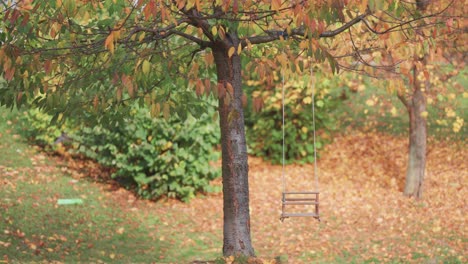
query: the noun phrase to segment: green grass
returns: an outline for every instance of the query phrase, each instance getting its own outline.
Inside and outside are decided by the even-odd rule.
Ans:
[[[180,224],[190,225],[190,219],[173,216],[174,223],[169,226],[162,224],[157,213],[144,210],[126,211],[113,200],[107,198],[113,194],[102,189],[102,185],[83,179],[77,181],[61,171],[53,161],[29,146],[15,134],[15,117],[19,113],[11,113],[0,107],[0,181],[2,188],[0,195],[0,257],[13,263],[48,262],[58,261],[68,263],[186,263],[195,259],[214,259],[220,255],[220,251],[212,251],[222,243],[218,238],[209,233],[183,230],[175,231],[171,228]],[[57,199],[78,198],[84,200],[82,205],[57,205]],[[189,238],[192,246],[182,246]]]
[[[32,165],[31,161],[27,158],[30,147],[20,141],[19,136],[17,133],[16,120],[15,116],[17,115],[17,112],[12,112],[0,107],[0,149],[1,153],[0,157],[2,157],[1,165],[11,167],[9,168],[22,167],[31,167]]]

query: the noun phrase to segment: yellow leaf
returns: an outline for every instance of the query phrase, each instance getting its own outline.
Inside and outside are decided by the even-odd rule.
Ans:
[[[249,50],[251,50],[252,49],[252,45],[250,41],[247,39],[246,38],[247,48]]]
[[[150,70],[150,66],[151,66],[150,62],[146,60],[144,60],[142,64],[142,70],[144,74],[148,74]]]
[[[166,120],[170,118],[170,107],[169,103],[165,102],[163,105],[163,115]]]
[[[83,16],[82,19],[82,24],[84,25],[88,25],[89,23],[90,18],[90,14],[86,11]]]
[[[115,257],[115,254],[113,253],[112,253],[108,256],[112,259],[116,258]]]
[[[242,43],[239,43],[237,50],[237,54],[240,55],[242,50]]]
[[[158,117],[160,113],[160,104],[158,103],[151,105],[151,109],[150,113],[153,118]]]
[[[228,56],[230,59],[233,55],[235,51],[235,48],[234,47],[230,47],[228,51]]]
[[[218,26],[213,26],[211,30],[213,36],[216,36],[218,34],[217,27]]]
[[[140,41],[138,42],[142,42],[144,40],[145,36],[145,32],[142,32],[139,36],[138,40]]]

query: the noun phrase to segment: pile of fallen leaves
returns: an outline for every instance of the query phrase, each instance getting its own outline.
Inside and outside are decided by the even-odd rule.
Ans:
[[[310,263],[316,260],[324,262],[334,262],[341,258],[343,262],[367,260],[417,262],[419,256],[436,261],[452,257],[461,263],[466,262],[466,224],[468,168],[466,161],[468,157],[464,147],[438,142],[431,142],[427,162],[427,171],[424,187],[424,197],[420,200],[410,199],[402,195],[406,169],[407,151],[407,139],[380,134],[356,133],[335,138],[334,142],[321,152],[322,157],[318,163],[318,175],[320,191],[321,223],[311,218],[293,218],[280,222],[282,182],[282,166],[273,166],[255,158],[249,160],[250,176],[251,218],[253,242],[255,248],[260,255],[270,258],[281,255],[286,255],[290,263]],[[190,204],[168,203],[166,210],[176,210],[181,213],[193,215],[194,224],[191,228],[205,230],[220,235],[222,228],[222,205],[221,196],[197,199]],[[286,191],[315,190],[314,169],[312,165],[299,166],[293,165],[286,167]]]

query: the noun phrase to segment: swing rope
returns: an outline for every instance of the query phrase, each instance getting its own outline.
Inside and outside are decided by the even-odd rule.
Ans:
[[[313,140],[314,160],[314,169],[315,187],[315,191],[319,191],[318,171],[317,160],[316,139],[316,130],[315,109],[315,88],[313,84],[313,69],[311,64],[310,69],[310,84],[312,92],[312,114],[313,119],[312,123],[313,127]]]
[[[286,175],[285,168],[285,91],[284,78],[284,74],[282,71],[282,192],[285,193],[286,191],[286,184],[285,173]]]
[[[318,169],[317,160],[316,137],[316,129],[315,106],[315,88],[313,84],[313,70],[311,65],[310,70],[310,84],[312,92],[311,96],[312,104],[311,108],[312,112],[312,118],[313,140],[314,162],[314,177],[315,187],[314,191],[319,191]],[[286,191],[286,185],[285,154],[286,150],[285,141],[285,83],[284,74],[282,71],[282,132],[282,190],[284,194]]]

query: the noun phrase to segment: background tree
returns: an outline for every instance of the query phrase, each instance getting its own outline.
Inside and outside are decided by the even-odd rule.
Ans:
[[[132,99],[150,105],[152,115],[168,117],[175,112],[181,116],[188,111],[196,114],[202,112],[203,106],[195,95],[213,92],[219,99],[218,109],[221,132],[224,215],[224,255],[254,255],[250,233],[248,167],[244,125],[241,54],[251,57],[257,55],[249,52],[252,45],[274,42],[281,47],[268,57],[261,54],[271,68],[280,67],[286,75],[307,70],[310,64],[328,61],[332,73],[339,70],[338,58],[361,56],[362,52],[357,52],[358,45],[345,45],[353,41],[353,26],[359,24],[357,33],[364,31],[377,38],[361,39],[365,51],[383,50],[390,33],[415,27],[421,19],[441,17],[442,11],[420,16],[415,3],[394,0],[380,1],[279,1],[219,0],[215,1],[109,0],[67,0],[45,1],[19,0],[3,2],[2,23],[0,29],[0,58],[3,80],[0,86],[0,103],[9,106],[28,104],[54,112],[57,122],[67,115],[85,115],[86,111],[115,111]],[[269,68],[257,73],[262,78],[271,78]],[[392,54],[396,62],[408,58],[400,54]],[[211,84],[210,70],[215,70],[216,84]],[[417,36],[413,35],[401,41],[401,46]],[[256,106],[262,104],[257,99]]]
[[[434,97],[434,95],[445,96],[449,93],[440,83],[434,82],[436,73],[435,68],[440,68],[440,64],[447,63],[443,56],[463,53],[466,48],[463,43],[465,27],[462,18],[465,7],[460,2],[428,1],[424,1],[416,1],[416,7],[409,16],[419,19],[397,31],[389,20],[377,19],[370,23],[366,19],[365,24],[370,32],[362,31],[351,40],[355,50],[363,50],[356,53],[358,65],[354,59],[346,66],[353,70],[364,71],[379,78],[388,78],[386,84],[391,92],[395,93],[406,108],[409,118],[409,141],[408,164],[404,192],[406,196],[421,198],[426,166],[427,140],[427,120],[428,116],[427,105],[428,96]],[[372,46],[373,41],[382,41],[383,47]],[[432,15],[437,13],[443,15],[446,19],[442,20],[437,16]],[[364,37],[372,40],[367,42],[361,42]]]

